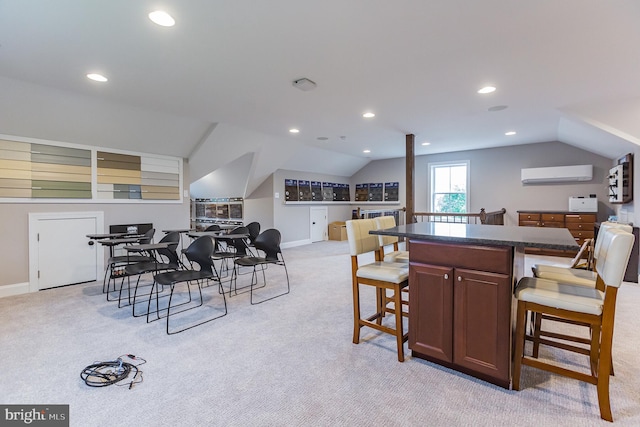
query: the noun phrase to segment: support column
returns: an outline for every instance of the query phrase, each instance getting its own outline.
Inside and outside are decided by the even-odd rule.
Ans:
[[[405,218],[406,224],[413,223],[414,219],[415,206],[414,205],[414,191],[415,185],[414,181],[415,163],[415,134],[407,134],[406,138],[406,207]]]

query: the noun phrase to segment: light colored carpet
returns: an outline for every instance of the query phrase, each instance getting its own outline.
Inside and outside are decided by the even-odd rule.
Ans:
[[[163,321],[147,324],[143,318],[132,318],[130,309],[105,301],[101,283],[83,284],[0,299],[0,368],[0,404],[70,404],[71,426],[296,426],[300,425],[399,426],[594,426],[610,424],[600,420],[595,387],[523,367],[522,392],[506,390],[410,356],[402,363],[397,362],[394,337],[363,329],[361,345],[352,344],[352,303],[348,243],[330,241],[284,250],[292,285],[291,294],[251,307],[246,294],[228,299],[229,315],[175,336],[166,336]],[[640,378],[638,370],[640,286],[624,285],[619,294],[614,347],[615,376],[611,381],[611,401],[616,426],[640,426]],[[88,388],[78,376],[84,367],[98,360],[112,360],[127,352],[148,360],[143,367],[144,382],[133,387]],[[215,287],[205,289],[209,305],[220,300]],[[277,268],[268,269],[272,281],[280,274]],[[586,366],[586,360],[572,357],[566,360]],[[543,358],[556,353],[545,349]]]

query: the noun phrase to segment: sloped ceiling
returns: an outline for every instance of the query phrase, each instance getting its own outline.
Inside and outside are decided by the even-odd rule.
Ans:
[[[159,6],[156,1],[0,0],[0,133],[186,157],[196,180],[250,153],[252,158],[244,191],[252,192],[272,171],[282,168],[349,176],[371,160],[404,156],[406,133],[416,134],[417,155],[559,140],[613,158],[636,147],[639,142],[640,56],[636,54],[640,41],[640,3],[636,0],[585,1],[441,0],[326,0],[321,2],[230,0],[194,0],[163,4],[176,20],[176,27],[162,28],[148,21],[147,14]],[[292,87],[292,81],[304,76],[318,83],[314,90],[304,92]],[[106,85],[88,81],[85,74],[98,71],[110,78]],[[494,93],[480,96],[476,91],[487,83],[498,87]],[[372,110],[377,116],[365,121],[361,113]],[[301,131],[294,136],[287,131],[294,127]]]

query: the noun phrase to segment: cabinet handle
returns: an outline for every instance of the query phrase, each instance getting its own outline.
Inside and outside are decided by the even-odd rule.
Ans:
[[[457,279],[460,283],[462,281],[462,277],[460,276],[459,275]]]
[[[444,274],[444,278],[445,280],[449,279],[449,278],[448,274]]]

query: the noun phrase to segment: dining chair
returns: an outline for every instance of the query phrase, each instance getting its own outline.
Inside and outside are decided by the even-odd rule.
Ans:
[[[600,286],[590,287],[525,276],[518,283],[514,294],[517,301],[513,381],[513,390],[520,390],[520,380],[523,364],[528,366],[596,385],[601,418],[613,422],[609,392],[614,324],[617,293],[623,279],[634,241],[634,235],[619,229],[612,228],[601,233],[602,245],[599,256],[596,260],[597,279],[604,291],[599,290]],[[525,340],[533,340],[532,336],[526,333],[526,319],[528,311],[537,315],[548,314],[567,321],[588,323],[592,332],[591,338],[587,348],[561,342],[546,342],[542,344],[588,356],[588,374],[573,366],[561,366],[555,361],[547,362],[537,358],[524,355]]]

